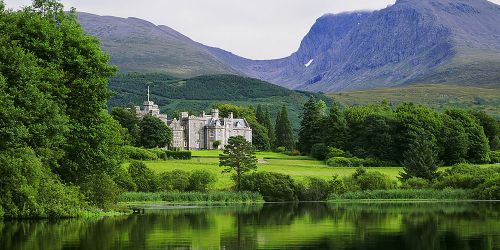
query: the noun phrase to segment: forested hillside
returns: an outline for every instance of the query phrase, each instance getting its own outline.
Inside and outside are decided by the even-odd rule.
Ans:
[[[290,118],[294,128],[298,128],[298,115],[302,106],[311,95],[331,103],[331,99],[321,94],[293,91],[256,79],[231,75],[217,75],[203,76],[187,79],[179,79],[163,74],[152,74],[133,73],[129,74],[121,74],[110,80],[110,87],[115,94],[108,104],[109,108],[118,106],[141,105],[147,97],[147,86],[150,86],[152,101],[158,104],[163,112],[170,116],[179,111],[188,111],[197,114],[203,111],[208,111],[214,104],[227,103],[255,107],[259,104],[270,109],[273,120],[283,104],[289,106]]]

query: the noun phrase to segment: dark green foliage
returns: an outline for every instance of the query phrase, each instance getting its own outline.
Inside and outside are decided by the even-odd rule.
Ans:
[[[268,110],[266,109],[263,125],[265,126],[268,132],[268,136],[270,143],[271,150],[275,148],[275,142],[276,138],[275,133],[275,128],[274,128],[271,116]]]
[[[138,190],[137,189],[137,187],[130,174],[125,168],[118,168],[116,172],[114,177],[113,178],[114,181],[122,191],[126,191],[130,192]]]
[[[267,128],[262,125],[258,123],[253,122],[249,122],[252,129],[252,144],[257,150],[262,151],[269,151],[271,147],[269,136]]]
[[[329,159],[329,158],[338,157],[350,157],[349,153],[347,153],[340,149],[332,147],[328,147],[328,153],[326,158]]]
[[[167,159],[173,159],[184,160],[188,160],[192,159],[192,152],[190,151],[174,151],[166,150],[168,151],[164,151]]]
[[[494,163],[500,163],[500,150],[496,150],[498,151],[494,151],[490,152],[490,163],[496,164]]]
[[[330,181],[329,180],[330,193],[333,194],[340,194],[345,193],[348,189],[348,188],[342,179],[340,179],[338,175],[334,175]]]
[[[487,114],[483,111],[472,111],[472,115],[473,115],[478,119],[480,124],[483,128],[485,134],[488,139],[491,151],[492,150],[496,150],[500,149],[500,122],[493,117]]]
[[[299,186],[299,201],[325,201],[328,197],[332,191],[330,184],[325,180],[313,177],[309,177],[306,181],[305,185]],[[337,189],[340,187],[336,186],[335,188]]]
[[[311,156],[317,159],[322,161],[326,159],[330,152],[329,146],[328,148],[327,145],[323,143],[317,143],[311,146],[310,152]]]
[[[401,188],[404,189],[428,189],[430,186],[430,184],[428,180],[421,178],[415,177],[407,179],[403,182]]]
[[[221,145],[221,141],[217,140],[212,143],[213,149],[217,149],[215,150],[219,149],[220,145]]]
[[[312,95],[309,100],[305,103],[302,111],[301,118],[298,141],[298,148],[301,152],[306,153],[310,153],[314,144],[322,141],[321,136],[318,130],[320,130],[324,116],[325,102],[317,102]]]
[[[208,205],[221,204],[221,205],[239,203],[247,203],[262,202],[263,200],[262,196],[258,193],[254,192],[207,192],[209,193],[201,192],[189,192],[185,193],[177,192],[161,192],[151,193],[130,192],[126,193],[122,193],[117,199],[121,202],[150,202],[154,201],[158,202],[162,201],[177,204],[204,204]]]
[[[119,192],[119,188],[117,184],[113,180],[110,176],[104,173],[93,175],[87,177],[88,179],[82,183],[81,188],[82,192],[88,197],[90,201],[93,205],[106,211],[111,210],[116,202],[116,199]]]
[[[191,173],[191,174],[189,178],[189,185],[188,190],[190,191],[203,192],[207,192],[210,188],[217,180],[217,179],[216,175],[206,170],[196,170]]]
[[[467,164],[460,164],[454,166],[443,173],[434,185],[434,187],[439,189],[446,188],[474,189],[479,185],[483,183],[486,179],[495,174],[500,173],[500,167],[482,168],[478,166]]]
[[[331,157],[333,158],[329,158],[326,162],[327,165],[333,167],[358,167],[362,166],[364,161],[361,159],[355,157],[351,158],[341,157]]]
[[[496,174],[488,178],[485,182],[481,184],[474,190],[475,196],[476,199],[487,200],[500,200],[500,173],[496,173]]]
[[[140,162],[132,162],[129,167],[128,171],[132,179],[137,187],[137,191],[144,192],[155,192],[157,189],[157,178],[156,174],[147,167],[144,163]]]
[[[142,147],[149,148],[154,148],[158,147],[162,148],[170,145],[172,138],[172,132],[170,128],[162,121],[158,118],[150,115],[147,115],[141,120],[140,125],[141,134],[140,137],[140,143]]]
[[[294,149],[295,142],[290,122],[288,116],[288,112],[286,106],[283,106],[280,113],[278,115],[276,120],[275,133],[276,138],[275,145],[277,147],[284,147],[288,150],[290,151]]]
[[[0,194],[1,192],[0,206],[3,210],[4,216],[12,218],[33,218],[62,217],[79,216],[88,206],[84,201],[83,197],[77,188],[65,186],[55,178],[48,167],[44,166],[33,150],[26,148],[21,148],[14,150],[6,150],[0,153]]]
[[[281,174],[277,173],[265,172],[253,172],[255,173],[246,174],[242,176],[241,181],[241,190],[256,192],[260,193],[264,198],[265,201],[272,202],[295,201],[298,200],[298,195],[297,188],[292,178],[288,175]]]
[[[187,191],[190,184],[190,173],[186,171],[180,170],[172,170],[174,171],[165,172],[160,174],[158,180],[158,187],[159,191],[169,192],[170,191],[175,191],[180,192]]]
[[[340,109],[337,103],[334,103],[331,108],[328,116],[323,119],[321,126],[321,131],[316,130],[316,133],[322,134],[322,140],[327,143],[328,146],[339,148],[345,148],[347,139],[348,133],[347,123],[345,119],[344,114]]]
[[[416,139],[410,146],[410,148],[404,153],[402,165],[404,166],[403,171],[400,175],[402,180],[405,180],[414,177],[425,178],[423,179],[431,180],[437,177],[436,170],[437,172],[436,155],[435,150],[433,150],[434,145],[432,144],[431,139],[426,137],[422,135],[416,134]]]
[[[135,109],[129,108],[119,108],[117,107],[112,109],[111,114],[114,119],[118,121],[121,126],[127,130],[127,138],[129,142],[133,145],[138,146],[140,145],[140,132],[141,134],[140,125],[140,120],[135,113]]]
[[[123,146],[122,148],[122,152],[125,157],[129,159],[138,160],[158,160],[158,155],[155,153],[147,149],[139,148],[132,146]]]
[[[489,163],[489,153],[490,151],[488,139],[485,134],[483,129],[477,119],[469,113],[463,110],[448,110],[444,112],[455,120],[461,123],[464,129],[467,136],[468,143],[467,154],[467,161],[474,163]]]
[[[234,177],[236,184],[237,191],[241,191],[241,181],[242,175],[250,171],[257,169],[257,160],[255,156],[255,152],[251,144],[247,142],[245,138],[241,136],[237,136],[235,137],[230,137],[227,144],[224,149],[223,154],[218,158],[220,159],[219,166],[226,168],[222,171],[228,173],[235,172]]]
[[[439,138],[439,143],[441,147],[440,154],[440,159],[447,165],[452,165],[466,161],[467,157],[468,145],[468,138],[464,128],[460,122],[455,120],[448,115],[444,114],[443,119],[444,124],[443,129]]]

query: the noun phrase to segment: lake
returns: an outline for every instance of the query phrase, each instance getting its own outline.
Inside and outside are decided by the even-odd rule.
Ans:
[[[78,219],[23,221],[0,221],[0,249],[454,249],[500,249],[500,202],[461,202],[365,203],[291,203],[217,207],[189,207],[177,208],[156,206],[146,210],[144,215],[131,215],[93,219]]]

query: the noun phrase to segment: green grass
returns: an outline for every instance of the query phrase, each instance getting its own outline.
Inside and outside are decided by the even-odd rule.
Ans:
[[[154,193],[132,192],[128,192],[118,195],[118,202],[165,202],[171,204],[217,204],[240,203],[248,203],[263,202],[263,196],[257,193],[247,192],[210,192],[206,193],[194,192],[160,192]]]
[[[362,105],[379,103],[385,100],[392,104],[396,105],[403,102],[410,102],[422,104],[438,110],[443,110],[449,108],[463,108],[467,109],[482,110],[500,119],[500,89],[496,88],[463,86],[445,85],[433,84],[435,85],[416,85],[407,87],[380,89],[329,94],[336,101],[346,106]]]
[[[392,189],[390,190],[382,190],[364,191],[350,192],[343,194],[338,195],[338,194],[333,195],[327,199],[331,201],[352,200],[469,200],[474,198],[471,190],[467,190],[459,189],[445,189],[441,190],[429,189],[424,189],[420,190],[414,189]]]

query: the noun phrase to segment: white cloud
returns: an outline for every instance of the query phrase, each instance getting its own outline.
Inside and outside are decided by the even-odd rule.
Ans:
[[[326,13],[335,13],[355,10],[382,9],[396,0],[236,0],[112,0],[61,0],[66,7],[74,6],[79,11],[89,12],[94,14],[127,17],[132,16],[148,20],[156,24],[166,25],[186,35],[195,40],[211,46],[219,47],[245,57],[256,59],[266,59],[284,57],[289,55],[297,49],[303,36],[307,33],[315,19]],[[30,3],[30,0],[5,0],[6,5],[11,8],[16,8]],[[500,0],[495,0],[497,4]]]

